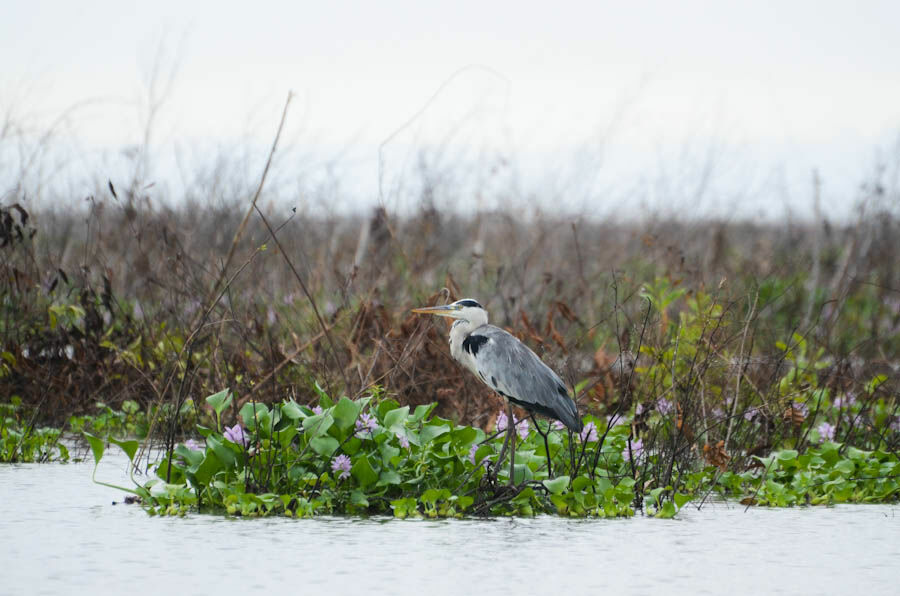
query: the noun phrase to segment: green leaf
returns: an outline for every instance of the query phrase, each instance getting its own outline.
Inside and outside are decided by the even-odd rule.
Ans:
[[[282,403],[281,410],[283,416],[292,420],[298,420],[303,418],[303,413],[298,404],[292,401]]]
[[[271,413],[266,405],[259,403],[247,402],[241,409],[239,413],[246,427],[250,430],[263,429],[268,430],[271,423]]]
[[[365,493],[359,490],[355,490],[351,492],[351,504],[358,507],[369,507],[369,502],[366,497]]]
[[[679,510],[687,503],[691,501],[693,497],[690,495],[675,492],[674,496],[674,500],[675,504]]]
[[[110,437],[109,442],[118,446],[127,454],[130,461],[133,461],[136,452],[139,446],[139,442],[136,440],[120,440]]]
[[[217,472],[222,469],[222,465],[220,461],[213,451],[207,451],[200,464],[188,470],[188,474],[193,477],[199,487],[206,487]]]
[[[378,481],[378,475],[371,465],[367,457],[358,457],[351,470],[351,474],[364,488]]]
[[[211,395],[206,398],[206,402],[211,406],[212,406],[216,414],[217,418],[221,416],[222,412],[231,404],[233,397],[228,389],[225,389],[215,394]]]
[[[570,476],[560,476],[553,479],[547,479],[543,481],[543,485],[553,494],[561,494],[565,490],[568,485],[570,480]]]
[[[329,457],[339,448],[339,443],[336,439],[326,436],[314,438],[309,443],[313,450],[320,455],[325,457]]]
[[[796,459],[798,456],[798,451],[791,449],[786,449],[781,451],[777,454],[777,458],[782,461],[787,461]]]
[[[434,425],[425,425],[423,428],[419,436],[421,443],[424,444],[431,442],[436,438],[450,431],[450,427],[447,425],[442,425],[438,426]]]
[[[384,427],[387,428],[393,432],[397,432],[403,428],[404,428],[406,420],[409,414],[409,405],[386,412],[383,422]]]
[[[323,435],[327,432],[334,422],[334,419],[330,413],[325,413],[317,415],[311,416],[304,419],[303,424],[304,431],[310,436],[314,438]]]
[[[95,465],[99,464],[100,460],[101,460],[105,450],[105,446],[102,440],[99,438],[86,432],[81,432],[90,445],[93,455],[95,461]]]
[[[396,471],[390,470],[385,470],[381,472],[378,483],[379,486],[402,484],[402,478]]]
[[[207,439],[207,443],[209,447],[216,455],[226,469],[230,469],[234,466],[236,459],[235,453],[217,437],[209,436]]]
[[[333,409],[333,416],[339,430],[345,432],[353,426],[359,415],[360,409],[360,404],[343,396]]]

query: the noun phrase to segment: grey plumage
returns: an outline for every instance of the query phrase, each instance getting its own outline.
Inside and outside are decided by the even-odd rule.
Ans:
[[[524,344],[503,329],[487,324],[487,311],[473,299],[465,299],[446,306],[414,309],[415,312],[456,318],[450,332],[451,355],[486,384],[513,403],[531,412],[560,420],[565,426],[577,432],[583,428],[576,406],[561,378]]]

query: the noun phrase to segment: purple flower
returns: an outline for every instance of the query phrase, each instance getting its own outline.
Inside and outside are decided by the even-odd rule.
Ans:
[[[398,434],[400,433],[396,434],[399,443],[401,447],[405,449],[409,449],[410,445],[408,437],[404,434]]]
[[[345,479],[350,476],[351,464],[351,460],[347,455],[341,454],[333,458],[331,467],[333,472],[341,472],[338,477],[340,479]]]
[[[635,408],[635,416],[639,416],[643,413],[644,409],[644,405],[642,403],[638,403]]]
[[[725,417],[725,413],[723,409],[719,407],[717,407],[713,409],[711,413],[714,417],[718,419],[722,419]]]
[[[554,420],[551,424],[551,429],[560,431],[565,429],[565,424],[558,420]]]
[[[625,417],[617,414],[614,414],[608,418],[608,425],[611,420],[611,425],[609,425],[609,429],[614,427],[625,423],[626,421]]]
[[[530,435],[530,431],[527,419],[523,419],[519,421],[516,421],[515,425],[516,431],[520,438],[520,439],[525,440]]]
[[[792,402],[791,407],[795,410],[802,414],[804,418],[809,414],[809,409],[807,405],[803,403],[796,402]]]
[[[835,427],[827,422],[823,422],[816,428],[822,441],[830,441],[834,439],[835,433]]]
[[[316,415],[321,415],[323,412],[323,408],[319,405],[317,405],[312,408],[313,413]]]
[[[231,442],[245,446],[249,444],[249,438],[238,423],[231,428],[225,426],[224,437],[225,439]]]
[[[856,403],[856,396],[851,392],[838,396],[834,399],[833,406],[839,409],[846,407],[850,407]]]
[[[356,435],[360,436],[368,430],[369,436],[377,427],[377,421],[374,416],[364,412],[355,422]]]
[[[471,446],[468,454],[468,458],[470,462],[474,465],[475,465],[475,456],[478,449],[478,444],[474,443]]]
[[[202,451],[205,449],[205,445],[199,442],[192,438],[190,438],[184,442],[184,446],[190,450],[195,451]]]
[[[513,414],[513,424],[519,437],[524,441],[530,433],[527,419],[518,420]],[[495,429],[499,432],[507,429],[509,422],[507,414],[501,410],[497,416],[495,424]]]
[[[749,408],[744,412],[743,417],[744,419],[751,422],[756,415],[758,411],[756,408]]]
[[[277,319],[275,310],[273,308],[269,307],[267,311],[267,321],[269,325],[274,325]]]
[[[502,410],[498,413],[495,424],[495,427],[498,432],[506,429],[508,425],[508,417],[506,413]]]
[[[623,455],[626,461],[631,461],[633,456],[634,460],[639,460],[643,453],[643,444],[642,439],[640,439],[631,442],[631,448],[630,453],[627,445]]]
[[[581,438],[582,442],[598,441],[598,436],[597,431],[595,423],[591,421],[586,424],[581,432]]]
[[[669,400],[665,398],[662,398],[657,401],[656,406],[657,410],[661,415],[666,416],[673,412],[674,408],[674,404]]]

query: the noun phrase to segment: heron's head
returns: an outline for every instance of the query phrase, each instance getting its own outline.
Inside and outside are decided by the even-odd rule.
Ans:
[[[470,299],[463,299],[447,305],[416,308],[411,311],[418,314],[429,314],[472,322],[472,323],[483,324],[487,323],[487,311],[476,300]]]

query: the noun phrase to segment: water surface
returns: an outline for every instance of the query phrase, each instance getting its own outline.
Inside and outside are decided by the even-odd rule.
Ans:
[[[125,494],[90,482],[91,464],[0,465],[0,559],[3,563],[0,594],[235,594],[268,590],[275,594],[497,594],[695,594],[900,593],[900,506],[840,506],[829,508],[761,509],[714,503],[698,511],[687,507],[674,522],[637,517],[625,520],[567,520],[558,518],[424,521],[414,520],[327,518],[311,519],[230,519],[209,515],[190,515],[184,518],[152,518],[137,506],[115,505]],[[124,459],[106,456],[97,478],[125,484]]]

